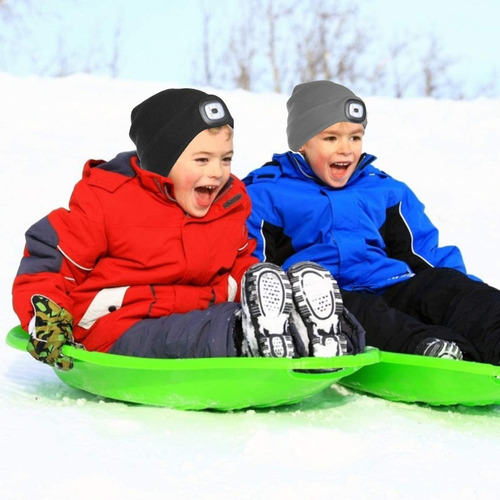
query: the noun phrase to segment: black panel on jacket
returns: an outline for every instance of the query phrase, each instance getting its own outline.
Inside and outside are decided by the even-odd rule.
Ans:
[[[386,245],[386,252],[389,257],[395,259],[405,262],[409,265],[412,271],[416,273],[432,267],[425,259],[414,253],[413,248],[413,237],[409,228],[400,212],[400,207],[401,203],[396,204],[386,210],[386,220],[379,230],[380,233]]]
[[[291,238],[284,233],[282,228],[269,223],[269,222],[264,221],[262,229],[262,232],[265,244],[264,254],[267,262],[271,262],[280,266],[291,256],[296,253],[291,243]]]

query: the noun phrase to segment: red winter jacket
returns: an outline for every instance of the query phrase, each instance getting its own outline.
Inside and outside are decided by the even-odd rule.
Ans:
[[[142,170],[134,153],[122,153],[110,162],[91,160],[84,165],[83,178],[75,187],[68,210],[61,208],[54,211],[31,227],[26,234],[26,247],[13,288],[13,305],[24,329],[34,314],[30,299],[34,293],[45,295],[72,313],[74,320],[74,337],[89,350],[107,351],[117,338],[139,320],[206,308],[213,304],[233,300],[228,294],[229,285],[237,289],[234,299],[239,300],[239,284],[244,271],[258,260],[251,255],[255,247],[255,240],[249,240],[245,223],[252,207],[242,182],[232,176],[204,218],[194,218],[187,215],[168,194],[170,179]]]

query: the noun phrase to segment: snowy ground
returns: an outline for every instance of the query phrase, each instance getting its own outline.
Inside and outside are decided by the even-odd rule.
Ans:
[[[241,499],[254,498],[427,498],[480,499],[499,498],[500,407],[468,408],[463,407],[441,408],[395,403],[361,395],[336,386],[300,404],[285,408],[228,413],[179,411],[111,402],[65,387],[51,370],[1,343],[0,348],[0,449],[0,498],[10,499],[71,497],[120,499],[159,498]],[[149,95],[175,84],[116,81],[79,76],[65,79],[15,78],[0,74],[0,155],[4,182],[0,222],[2,266],[0,285],[0,325],[4,334],[18,322],[11,309],[10,289],[23,248],[23,235],[28,226],[56,207],[65,204],[87,158],[110,158],[120,151],[134,149],[128,137],[130,109]],[[364,149],[378,156],[377,166],[409,184],[426,205],[429,216],[441,230],[442,243],[460,245],[471,273],[500,288],[500,264],[497,256],[500,245],[498,189],[500,185],[500,99],[463,102],[423,100],[397,100],[366,97],[369,121]],[[216,92],[225,99],[236,121],[234,173],[241,176],[268,160],[273,151],[285,151],[286,96],[237,92]]]

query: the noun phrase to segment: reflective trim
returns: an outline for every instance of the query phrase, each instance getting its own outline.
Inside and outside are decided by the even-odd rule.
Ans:
[[[398,211],[400,216],[408,231],[408,232],[410,239],[410,249],[413,255],[417,257],[427,264],[429,267],[433,268],[434,266],[426,259],[421,255],[416,252],[414,248],[414,237],[412,232],[410,226],[406,220],[402,212],[402,202],[399,202],[398,207]]]
[[[81,269],[88,272],[92,270],[94,268],[86,268],[80,265],[69,257],[62,249],[59,245],[57,245],[57,249],[62,253],[64,257],[68,260],[74,265],[80,269]]]
[[[265,262],[267,261],[266,249],[266,245],[267,243],[266,238],[264,234],[264,224],[265,222],[263,218],[261,221],[260,229],[260,233],[262,244],[262,261]]]

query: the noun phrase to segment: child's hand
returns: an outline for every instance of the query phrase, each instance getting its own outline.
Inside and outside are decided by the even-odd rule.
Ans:
[[[60,307],[53,301],[42,295],[33,295],[31,300],[35,313],[35,320],[34,331],[30,332],[30,338],[27,349],[30,354],[36,359],[64,371],[71,369],[73,366],[73,360],[61,353],[62,347],[67,344],[74,345],[74,340],[72,332],[73,322],[73,317],[68,311]]]

